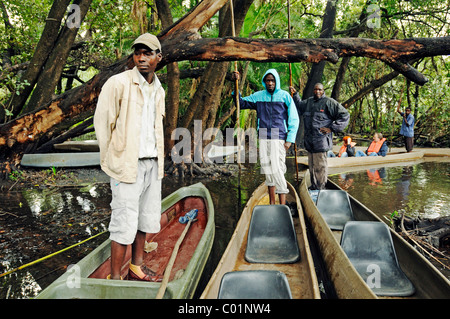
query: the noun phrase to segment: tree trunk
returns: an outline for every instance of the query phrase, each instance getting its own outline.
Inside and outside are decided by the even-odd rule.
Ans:
[[[331,96],[334,99],[338,101],[340,100],[340,94],[342,86],[344,82],[344,77],[348,67],[351,57],[343,57],[336,77]],[[367,6],[371,4],[371,1],[369,0],[364,7],[360,15],[359,19],[359,25],[355,26],[355,27],[350,33],[350,37],[358,37],[360,33],[366,29],[366,25],[364,22],[367,18]]]
[[[32,153],[41,145],[45,144],[51,139],[57,137],[74,124],[79,122],[93,115],[96,105],[98,96],[103,85],[112,75],[122,72],[134,66],[133,60],[128,58],[117,62],[104,70],[85,84],[69,91],[59,96],[46,105],[35,112],[28,113],[14,120],[0,126],[0,161],[5,161],[12,160],[14,165],[18,163],[19,157],[22,153]]]
[[[328,0],[323,18],[322,30],[320,34],[319,38],[332,38],[335,21],[337,10],[337,0]],[[307,99],[313,95],[313,89],[315,84],[322,82],[322,77],[326,62],[325,61],[321,61],[313,64],[305,87],[303,91],[302,99]]]
[[[24,87],[20,92],[20,94],[15,94],[12,101],[12,112],[14,117],[20,113],[32,91],[37,81],[45,62],[52,51],[57,40],[61,22],[66,12],[68,6],[71,0],[57,0],[54,1],[47,18],[43,32],[34,52],[33,56],[24,75],[19,81],[23,82],[27,81],[29,84]]]
[[[166,112],[165,121],[164,144],[165,153],[168,154],[174,145],[174,140],[171,139],[172,130],[176,129],[178,121],[179,101],[180,91],[179,93],[180,83],[180,71],[177,63],[175,62],[167,65],[167,85],[168,87],[166,97]],[[166,0],[158,0],[156,3],[159,19],[160,18],[163,29],[169,28],[173,23],[173,19],[168,1]]]
[[[55,89],[60,78],[68,56],[78,31],[78,27],[68,27],[66,24],[62,29],[54,46],[51,51],[49,56],[40,75],[37,83],[28,103],[24,109],[24,113],[25,113],[35,110],[50,100],[55,92]],[[73,3],[79,5],[80,11],[80,23],[84,18],[89,9],[92,0],[77,0]]]
[[[210,61],[203,76],[185,115],[183,121],[182,126],[188,128],[193,129],[193,120],[198,119],[202,120],[202,126],[203,130],[213,127],[215,123],[218,108],[225,78],[230,63],[224,62],[218,63]],[[248,10],[254,0],[240,0],[234,2],[234,8],[235,26],[236,34],[238,34],[241,28]],[[219,19],[220,23],[219,37],[231,35],[231,16],[229,12],[229,4],[220,11]],[[208,141],[204,141],[206,144]]]

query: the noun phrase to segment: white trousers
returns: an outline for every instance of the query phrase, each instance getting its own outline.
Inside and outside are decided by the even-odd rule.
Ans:
[[[110,225],[109,224],[110,239],[124,245],[128,245],[133,243],[138,230],[147,233],[156,233],[160,231],[161,208],[161,184],[162,180],[158,178],[158,162],[154,159],[147,159],[143,160],[139,160],[137,179],[135,183],[126,183],[120,182],[112,178],[110,182],[111,186],[112,196],[111,207],[112,211]]]
[[[262,173],[266,175],[266,182],[265,180],[267,186],[275,186],[275,192],[278,194],[286,194],[290,192],[287,187],[287,183],[285,178],[286,168],[285,160],[286,156],[286,151],[284,145],[285,141],[276,139],[259,139],[260,151],[260,157],[261,169]]]

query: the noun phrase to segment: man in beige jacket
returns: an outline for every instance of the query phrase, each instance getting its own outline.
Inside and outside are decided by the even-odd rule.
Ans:
[[[154,71],[161,60],[161,46],[156,36],[147,33],[138,37],[132,45],[135,67],[112,77],[105,83],[99,96],[94,118],[94,124],[97,138],[99,142],[101,167],[111,178],[112,199],[111,204],[112,213],[109,227],[111,243],[111,279],[121,279],[120,271],[124,261],[127,246],[132,244],[132,257],[128,278],[139,280],[150,281],[156,279],[142,270],[146,233],[156,233],[160,231],[161,202],[161,182],[164,172],[163,118],[165,111],[165,93]]]

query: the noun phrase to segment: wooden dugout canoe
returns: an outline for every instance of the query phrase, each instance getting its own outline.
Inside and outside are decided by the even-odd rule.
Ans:
[[[99,145],[97,140],[86,140],[82,141],[66,141],[62,143],[56,144],[53,145],[54,149],[57,150],[63,151],[78,152],[99,152]]]
[[[300,186],[300,195],[305,213],[311,224],[319,245],[329,275],[339,298],[345,299],[352,298],[378,298],[358,273],[341,247],[340,242],[342,231],[330,229],[309,194],[308,189],[310,182],[309,171],[307,171]],[[415,293],[408,298],[450,298],[450,282],[422,255],[393,230],[389,228],[400,267],[415,287]],[[384,222],[369,209],[349,194],[350,203],[353,213],[354,219],[360,221],[371,221]],[[341,189],[338,185],[328,180],[326,189]],[[377,296],[381,299],[386,296]]]
[[[354,157],[338,158],[340,157],[330,157],[327,159],[329,168],[341,167],[360,166],[365,166],[377,164],[391,163],[409,161],[415,160],[424,157],[424,151],[416,150],[408,153],[404,152],[389,153],[385,156],[376,156]],[[297,159],[298,163],[303,165],[308,166],[308,156],[298,156]]]
[[[144,264],[158,275],[162,276],[171,256],[175,244],[186,226],[178,221],[179,217],[192,209],[198,209],[197,221],[192,223],[179,249],[164,296],[165,299],[181,299],[192,298],[210,253],[214,238],[215,229],[213,204],[209,192],[203,184],[200,183],[182,188],[163,199],[162,206],[161,231],[157,234],[148,234],[147,241],[158,242],[158,249],[145,254]],[[74,271],[69,270],[39,294],[36,298],[45,299],[59,298],[64,299],[73,298],[104,299],[108,298],[121,299],[154,299],[161,285],[161,282],[147,282],[127,280],[128,269],[131,256],[131,247],[128,248],[122,271],[122,276],[126,280],[106,280],[107,276],[110,272],[110,240],[108,239],[92,252],[75,265]]]
[[[236,271],[261,270],[269,270],[282,272],[287,276],[293,299],[316,299],[320,298],[319,288],[312,257],[307,237],[305,224],[300,200],[293,186],[288,183],[288,187],[290,192],[287,196],[287,201],[291,203],[296,203],[298,211],[298,215],[293,218],[300,254],[300,260],[294,263],[285,264],[265,263],[250,263],[246,261],[244,256],[247,243],[248,232],[253,210],[256,205],[269,205],[268,187],[263,183],[255,190],[244,208],[235,230],[222,257],[219,262],[200,298],[203,299],[216,299],[218,296],[219,289],[222,278],[226,273]]]

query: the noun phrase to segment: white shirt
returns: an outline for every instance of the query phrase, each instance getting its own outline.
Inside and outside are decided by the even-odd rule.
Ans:
[[[144,98],[144,103],[142,113],[142,121],[141,128],[140,141],[139,158],[157,157],[156,137],[155,132],[155,99],[156,91],[154,88],[154,80],[150,85],[146,80],[140,73],[136,68],[136,71],[139,75],[139,86],[143,94]]]

